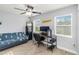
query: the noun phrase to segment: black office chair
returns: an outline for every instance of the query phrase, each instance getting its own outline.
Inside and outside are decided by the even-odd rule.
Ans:
[[[38,46],[39,48],[39,46],[42,42],[40,41],[42,41],[46,38],[41,37],[39,34],[35,33],[34,32],[34,37],[37,42]]]

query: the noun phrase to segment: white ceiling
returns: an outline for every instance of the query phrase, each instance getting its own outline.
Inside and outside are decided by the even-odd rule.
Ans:
[[[33,7],[34,5],[34,10],[44,13],[49,12],[47,11],[51,11],[61,8],[66,7],[72,5],[70,4],[32,4]],[[14,9],[15,7],[23,9],[25,9],[25,8],[24,4],[0,4],[0,11],[11,12],[9,13],[19,14],[23,12],[21,11],[19,11]],[[31,5],[31,4],[30,3],[30,5]]]

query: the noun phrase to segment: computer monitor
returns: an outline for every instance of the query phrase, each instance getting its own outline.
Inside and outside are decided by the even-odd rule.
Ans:
[[[49,30],[49,26],[41,26],[40,29],[40,31],[43,31],[47,32]]]

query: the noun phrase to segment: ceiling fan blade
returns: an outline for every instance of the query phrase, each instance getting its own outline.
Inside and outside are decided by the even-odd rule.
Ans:
[[[21,14],[25,14],[27,12],[22,12],[24,13],[19,13]]]
[[[14,8],[14,9],[22,11],[26,11],[26,10],[18,8]]]
[[[37,12],[33,11],[32,13],[41,14],[41,12]]]

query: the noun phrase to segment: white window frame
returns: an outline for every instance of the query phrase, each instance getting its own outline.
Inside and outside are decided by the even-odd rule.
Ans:
[[[72,14],[64,14],[66,15],[55,16],[54,19],[54,25],[55,35],[65,37],[72,38]],[[56,18],[59,17],[67,16],[70,15],[71,17],[71,25],[56,25]],[[56,26],[71,26],[71,35],[67,35],[61,34],[57,34],[56,30]]]

